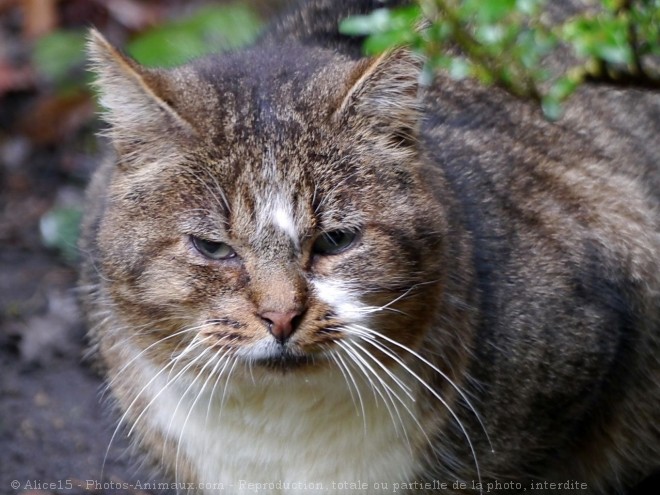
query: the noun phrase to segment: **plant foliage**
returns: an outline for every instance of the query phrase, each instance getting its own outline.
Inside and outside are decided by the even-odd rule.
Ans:
[[[211,6],[200,9],[191,16],[181,20],[166,23],[142,34],[127,46],[127,51],[141,63],[152,66],[167,67],[179,65],[193,58],[206,54],[234,48],[245,45],[254,40],[261,28],[261,21],[253,10],[244,5],[238,4]]]
[[[554,19],[549,13],[546,0],[418,0],[411,5],[392,9],[379,9],[368,15],[348,18],[341,25],[342,33],[354,35],[368,35],[364,47],[367,54],[375,54],[396,46],[407,45],[425,56],[427,78],[436,70],[444,70],[455,78],[473,77],[485,84],[498,84],[515,95],[540,101],[548,118],[559,118],[562,103],[585,81],[617,85],[627,85],[660,90],[660,75],[652,57],[660,57],[660,0],[604,0],[595,3],[593,8],[562,20]],[[548,60],[560,50],[570,48],[572,64],[559,71],[549,69]]]

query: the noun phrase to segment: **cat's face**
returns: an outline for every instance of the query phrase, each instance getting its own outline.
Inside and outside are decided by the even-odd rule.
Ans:
[[[443,282],[442,240],[446,227],[442,212],[431,194],[426,173],[414,146],[416,71],[411,61],[395,56],[370,64],[333,60],[325,52],[303,57],[292,48],[290,59],[269,61],[267,52],[195,65],[169,73],[149,73],[135,66],[129,69],[141,75],[137,89],[134,74],[120,75],[127,67],[100,67],[101,82],[120,159],[110,190],[110,198],[98,235],[104,260],[113,260],[100,267],[113,300],[127,320],[122,331],[143,348],[153,345],[152,359],[164,362],[175,357],[199,370],[232,362],[277,371],[313,370],[337,365],[343,353],[362,354],[361,347],[384,362],[396,361],[404,346],[414,349],[430,326]],[[107,83],[132,101],[109,95]],[[120,115],[130,107],[149,116]],[[297,67],[297,58],[319,62]],[[388,78],[397,79],[396,92],[388,87]]]

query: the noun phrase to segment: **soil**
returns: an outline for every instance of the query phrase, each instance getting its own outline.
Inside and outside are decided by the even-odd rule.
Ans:
[[[67,180],[48,179],[50,191],[39,190],[40,179],[29,178],[27,192],[19,202],[10,186],[18,181],[13,174],[5,174],[2,200],[0,266],[0,493],[30,493],[43,495],[64,494],[145,494],[153,492],[130,487],[118,490],[113,487],[154,479],[138,467],[125,452],[128,444],[122,434],[111,441],[117,418],[102,398],[103,382],[93,370],[91,360],[86,358],[85,330],[77,307],[74,287],[76,279],[75,266],[64,261],[59,254],[41,246],[39,231],[39,213],[57,201],[58,191],[64,188],[79,198],[82,192]]]

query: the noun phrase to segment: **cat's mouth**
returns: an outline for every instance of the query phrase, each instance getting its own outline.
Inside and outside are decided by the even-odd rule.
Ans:
[[[260,366],[272,370],[286,372],[317,365],[320,358],[312,354],[297,352],[285,346],[278,345],[277,347],[271,347],[268,353],[264,353],[250,358],[250,364]]]

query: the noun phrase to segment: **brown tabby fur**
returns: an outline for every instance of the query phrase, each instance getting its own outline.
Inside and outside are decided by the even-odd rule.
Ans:
[[[371,2],[311,0],[282,19],[256,47],[235,53],[204,58],[172,70],[145,69],[115,50],[95,31],[89,43],[115,154],[99,168],[91,185],[81,248],[86,255],[81,282],[92,342],[106,368],[113,396],[150,457],[178,480],[198,481],[193,461],[177,458],[161,432],[137,420],[150,401],[141,397],[142,377],[130,364],[129,341],[156,367],[207,377],[210,368],[193,352],[171,361],[196,336],[178,331],[201,325],[195,335],[231,358],[270,337],[259,312],[294,308],[303,315],[280,360],[235,360],[237,376],[249,367],[258,384],[322,374],[339,365],[323,353],[339,353],[350,334],[343,316],[314,289],[312,281],[329,277],[349,282],[364,304],[384,308],[369,316],[368,326],[385,335],[370,350],[385,367],[403,375],[397,357],[444,398],[457,417],[452,417],[429,390],[413,379],[414,413],[424,434],[409,439],[416,468],[411,480],[582,480],[593,494],[623,493],[660,466],[660,95],[586,87],[572,101],[560,122],[548,123],[534,106],[496,89],[439,75],[428,89],[418,86],[420,61],[402,49],[372,60],[360,58],[358,41],[336,35],[336,20],[372,8]],[[338,255],[314,255],[312,245],[320,233],[347,228],[361,232],[355,245]],[[231,245],[239,256],[219,263],[202,257],[190,243],[190,235]],[[284,198],[294,222],[295,239],[268,223],[276,198]],[[447,375],[465,395],[402,346],[406,346]],[[474,456],[460,424],[474,444]]]

